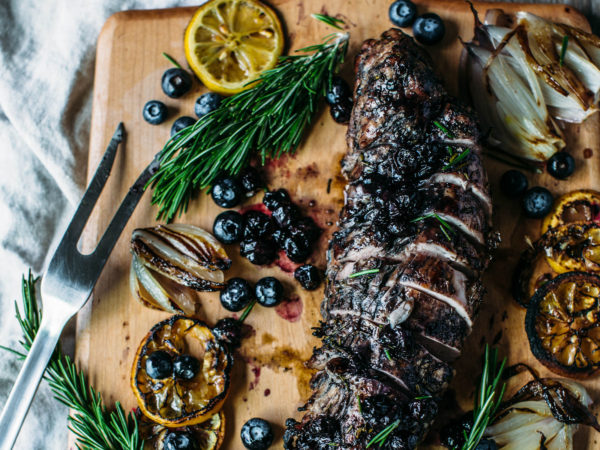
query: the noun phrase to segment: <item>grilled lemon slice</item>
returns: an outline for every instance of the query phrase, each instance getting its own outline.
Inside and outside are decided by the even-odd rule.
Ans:
[[[169,428],[176,428],[198,424],[208,420],[220,410],[229,392],[232,358],[227,348],[216,339],[210,328],[200,321],[182,316],[174,316],[155,325],[141,343],[136,353],[132,368],[131,385],[141,412],[154,422]],[[177,357],[191,357],[197,362],[196,371],[190,370],[185,377],[180,376],[175,369]],[[152,355],[158,356],[160,351],[160,371],[152,367],[158,364]],[[154,371],[149,374],[149,367]]]
[[[549,215],[547,215],[542,224],[542,233],[546,233],[551,228],[555,228],[572,222],[589,221],[600,221],[600,192],[589,190],[576,190],[560,197],[556,200],[553,208]]]
[[[588,273],[578,272],[570,272],[560,275],[542,286],[531,299],[527,311],[525,325],[532,352],[540,362],[556,373],[562,375],[580,377],[588,376],[600,368],[600,277]]]
[[[166,448],[166,443],[173,440],[172,434],[177,434],[180,439],[189,439],[192,443],[194,449],[199,450],[218,450],[223,442],[225,434],[225,417],[222,411],[213,415],[210,419],[200,424],[173,429],[153,422],[139,411],[135,414],[138,418],[140,436],[144,441],[144,450],[162,450]]]
[[[210,90],[224,94],[234,94],[242,91],[264,71],[273,68],[276,64],[283,48],[284,42],[281,25],[274,11],[265,5],[255,0],[212,0],[200,7],[193,16],[185,32],[184,43],[186,58],[191,68],[198,77]]]

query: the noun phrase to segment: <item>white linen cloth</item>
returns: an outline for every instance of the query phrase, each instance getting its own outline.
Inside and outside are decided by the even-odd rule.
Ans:
[[[201,4],[201,0],[0,0],[0,344],[19,349],[20,330],[14,317],[13,300],[20,300],[20,279],[30,266],[38,274],[42,272],[50,250],[68,222],[79,201],[85,186],[96,42],[101,27],[111,14],[120,10],[160,8]],[[67,445],[67,410],[55,401],[46,383],[42,383],[14,449],[65,449]],[[21,364],[13,355],[0,350],[0,406],[4,403]]]

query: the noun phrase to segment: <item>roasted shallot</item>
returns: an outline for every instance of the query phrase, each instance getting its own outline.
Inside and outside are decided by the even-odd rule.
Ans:
[[[212,291],[222,289],[224,285],[224,276],[223,271],[229,268],[231,262],[222,246],[211,234],[200,228],[191,225],[171,224],[134,230],[131,242],[133,257],[130,275],[130,285],[133,295],[146,306],[161,309],[171,313],[195,314],[198,301],[195,291]]]
[[[468,55],[465,68],[472,100],[485,128],[490,132],[489,143],[520,158],[536,161],[544,161],[565,146],[564,136],[556,120],[579,123],[598,110],[600,91],[600,38],[576,28],[563,24],[552,22],[526,12],[516,13],[516,28],[506,28],[506,16],[497,10],[489,11],[484,25],[480,21],[475,10],[475,38],[464,46]]]

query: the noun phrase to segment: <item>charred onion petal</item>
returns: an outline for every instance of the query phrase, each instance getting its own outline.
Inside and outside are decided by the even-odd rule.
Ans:
[[[150,269],[146,268],[142,263],[138,257],[134,254],[131,266],[130,277],[130,285],[132,293],[136,299],[146,306],[163,310],[170,313],[175,314],[182,312],[172,301],[169,294],[153,275]]]
[[[535,379],[524,386],[508,401],[501,406],[500,411],[493,424],[486,429],[484,436],[493,439],[499,447],[537,448],[560,449],[572,448],[572,436],[577,428],[577,424],[583,424],[591,426],[597,430],[600,428],[595,418],[589,409],[592,401],[585,389],[579,384],[569,380],[541,379],[532,371]]]
[[[600,340],[600,277],[589,273],[579,272],[570,272],[558,276],[541,287],[530,300],[526,315],[525,326],[532,352],[540,362],[553,371],[562,375],[582,377],[589,376],[600,367],[600,354],[599,350]]]
[[[221,244],[209,233],[197,227],[181,224],[171,224],[154,227],[134,230],[131,243],[132,252],[141,260],[144,265],[174,281],[199,291],[211,291],[221,289],[224,285],[224,279],[223,270],[230,268],[231,262]]]

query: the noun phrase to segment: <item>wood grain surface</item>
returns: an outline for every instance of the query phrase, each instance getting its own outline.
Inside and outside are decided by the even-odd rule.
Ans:
[[[110,18],[99,37],[95,79],[94,100],[88,174],[94,170],[117,124],[123,120],[128,136],[119,151],[113,172],[86,230],[85,246],[90,249],[107,224],[130,184],[169,137],[170,127],[177,116],[193,114],[193,102],[205,89],[196,82],[192,92],[179,100],[167,99],[160,89],[161,75],[170,65],[161,55],[163,51],[184,62],[182,36],[194,8],[120,13]],[[251,417],[263,417],[275,425],[276,448],[280,448],[284,421],[288,416],[300,417],[296,410],[308,396],[310,372],[302,365],[318,342],[311,334],[311,327],[318,325],[322,289],[312,293],[300,290],[289,273],[280,267],[256,268],[240,257],[237,245],[226,248],[234,263],[226,277],[241,276],[253,281],[270,274],[284,281],[288,302],[276,309],[256,308],[247,320],[254,330],[236,355],[232,392],[225,406],[227,424],[226,449],[242,449],[238,434],[242,424]],[[142,200],[115,249],[94,292],[93,299],[78,318],[77,358],[95,387],[104,394],[106,402],[122,401],[128,408],[136,406],[128,383],[135,350],[151,326],[168,315],[144,308],[133,299],[128,288],[129,238],[134,228],[156,225],[149,192]],[[456,413],[456,401],[465,411],[471,407],[484,341],[496,344],[511,362],[527,362],[548,375],[531,355],[523,329],[524,313],[511,299],[507,288],[514,263],[524,245],[524,234],[537,237],[540,222],[522,218],[518,205],[498,194],[498,178],[507,167],[486,159],[495,207],[494,224],[504,238],[484,282],[488,291],[474,334],[468,339],[463,356],[456,364],[457,373],[449,394],[449,409]],[[334,123],[324,107],[296,156],[269,163],[266,170],[270,188],[285,187],[300,206],[326,231],[310,262],[325,267],[324,252],[342,204],[342,181],[339,174],[339,160],[346,150],[344,138],[346,128]],[[351,62],[364,39],[378,36],[391,25],[387,15],[389,0],[305,0],[275,0],[271,2],[284,20],[289,50],[316,42],[330,30],[309,17],[314,11],[337,15],[346,21],[352,38],[348,60],[342,71],[346,80],[352,80]],[[457,36],[467,40],[472,36],[473,19],[465,2],[446,0],[420,0],[419,11],[436,11],[448,24],[444,43],[428,49],[451,92],[460,96],[457,67],[461,48]],[[569,182],[558,182],[545,175],[530,177],[530,184],[543,184],[558,194],[580,187],[599,188],[598,115],[581,125],[567,128],[568,148],[577,161],[577,172]],[[518,5],[503,3],[475,3],[480,13],[493,6],[512,11],[520,9],[589,29],[586,19],[572,8],[556,5]],[[180,221],[211,229],[214,218],[221,210],[202,193]],[[153,127],[142,120],[142,107],[150,98],[164,101],[170,109],[170,119],[163,125]],[[202,318],[210,324],[227,315],[215,293],[202,293]],[[596,438],[585,431],[578,433],[576,448],[599,448]],[[597,377],[584,381],[596,401],[600,402],[600,384]],[[592,148],[593,158],[583,159],[583,149]],[[259,195],[242,206],[260,202]]]

